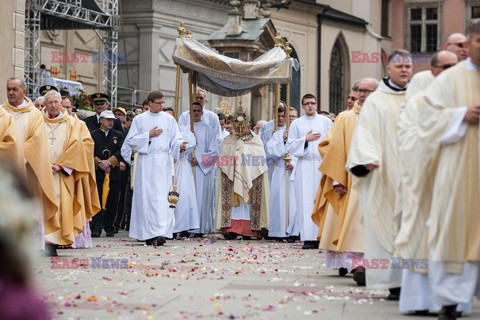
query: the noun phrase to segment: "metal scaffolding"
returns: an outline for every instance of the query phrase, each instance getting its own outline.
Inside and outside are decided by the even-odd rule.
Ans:
[[[117,98],[118,44],[118,29],[119,25],[118,6],[118,0],[102,0],[103,7],[94,0],[26,0],[26,33],[25,72],[25,81],[27,85],[28,95],[32,97],[38,92],[40,67],[40,30],[94,29],[99,30],[103,48],[100,59],[102,66],[102,91],[111,96],[111,104],[116,106]]]

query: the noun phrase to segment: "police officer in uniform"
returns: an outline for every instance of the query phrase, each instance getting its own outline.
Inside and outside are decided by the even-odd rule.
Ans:
[[[90,225],[92,237],[99,237],[104,229],[107,237],[114,237],[114,222],[118,206],[120,191],[120,179],[121,175],[120,166],[121,162],[125,163],[121,155],[121,148],[124,138],[123,131],[113,129],[115,117],[111,110],[106,110],[101,113],[99,119],[100,127],[90,132],[95,143],[94,150],[97,186],[100,200],[102,199],[103,186],[105,178],[109,174],[110,183],[109,184],[109,191],[106,206],[92,218]]]
[[[40,96],[44,96],[47,92],[51,91],[51,90],[59,92],[58,91],[58,90],[55,86],[51,85],[44,85],[39,88],[39,92]]]
[[[95,115],[88,117],[84,120],[90,132],[100,127],[100,115],[103,111],[108,110],[110,105],[109,100],[110,97],[108,95],[101,93],[93,93],[90,97],[94,109],[96,113]],[[114,119],[114,129],[123,132],[122,125],[118,119]]]

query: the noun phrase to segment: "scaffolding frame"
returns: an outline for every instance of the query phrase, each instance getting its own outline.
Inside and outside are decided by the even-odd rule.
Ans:
[[[52,29],[99,29],[103,50],[100,61],[102,73],[102,91],[112,97],[110,102],[114,107],[117,102],[118,45],[118,35],[119,21],[118,10],[119,0],[102,0],[103,6],[98,6],[95,0],[94,5],[103,10],[103,12],[90,9],[83,6],[85,0],[26,0],[25,31],[26,37],[25,42],[26,46],[25,55],[25,70],[24,75],[27,88],[27,93],[30,97],[34,97],[38,93],[40,73],[40,31]],[[51,22],[42,20],[42,15],[45,17],[50,17],[56,21]],[[93,1],[89,0],[90,7]]]

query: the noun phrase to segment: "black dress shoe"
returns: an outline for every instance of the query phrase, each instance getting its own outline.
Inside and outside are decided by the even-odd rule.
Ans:
[[[155,237],[153,238],[147,239],[145,242],[147,246],[154,245],[157,239],[157,237]]]
[[[57,245],[52,243],[46,243],[45,245],[46,253],[48,257],[56,257],[58,256],[57,249]]]
[[[189,238],[190,234],[188,231],[183,231],[179,233],[179,236],[182,238]]]
[[[114,237],[115,236],[115,232],[106,232],[106,237]]]
[[[343,267],[342,267],[338,269],[339,276],[343,277],[344,276],[348,274],[348,269]]]
[[[458,315],[456,311],[457,305],[451,305],[447,306],[443,306],[441,310],[439,311],[438,318],[440,320],[456,320]]]
[[[252,239],[251,236],[242,236],[242,239],[245,240],[251,240]]]
[[[389,289],[390,293],[387,297],[387,300],[394,301],[399,301],[401,288],[399,287],[395,288],[393,288]]]
[[[166,238],[162,236],[158,236],[160,237],[157,237],[153,245],[156,246],[163,246],[166,242]]]
[[[194,238],[202,238],[204,234],[202,233],[197,233],[199,234],[194,234]]]
[[[101,231],[99,232],[93,232],[92,230],[91,235],[92,238],[97,238],[101,236]]]
[[[319,247],[319,241],[304,241],[304,246],[303,244],[302,249],[318,249]]]
[[[299,237],[297,236],[290,236],[286,238],[288,244],[289,243],[295,243],[298,239],[299,241]]]
[[[366,284],[366,280],[365,269],[361,268],[357,268],[352,271],[354,280],[357,284],[359,286],[365,286]]]
[[[235,233],[228,232],[228,233],[223,234],[224,238],[227,240],[234,240],[236,239],[238,235]]]

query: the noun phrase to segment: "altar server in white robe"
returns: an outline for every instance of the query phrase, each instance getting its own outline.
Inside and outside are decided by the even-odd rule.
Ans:
[[[271,184],[273,172],[275,168],[274,163],[273,165],[274,160],[268,155],[266,148],[266,144],[272,137],[274,133],[274,120],[272,119],[262,124],[259,130],[258,134],[260,137],[265,147],[266,159],[268,170],[269,185],[271,188],[272,184]],[[281,100],[279,106],[285,109],[285,103]]]
[[[175,220],[174,233],[184,233],[180,235],[188,236],[188,231],[194,230],[199,228],[199,217],[195,186],[195,182],[191,165],[189,160],[192,152],[197,143],[194,134],[186,127],[180,128],[183,140],[188,142],[186,151],[184,155],[180,154],[180,157],[176,163],[177,182],[180,196],[175,209]]]
[[[397,145],[397,121],[400,108],[404,102],[406,88],[412,74],[411,54],[403,50],[394,50],[388,58],[387,67],[388,78],[382,80],[377,90],[368,97],[362,107],[353,136],[346,167],[356,176],[362,178],[354,180],[354,188],[358,188],[363,215],[365,240],[364,255],[368,262],[374,259],[384,259],[390,263],[394,250],[394,240],[399,228],[400,212],[400,198],[398,192],[400,180]],[[390,289],[389,300],[399,300],[402,269],[393,269],[388,264],[386,268],[381,268],[366,270],[366,284],[368,288],[379,289]]]
[[[407,89],[407,98],[412,89],[411,85],[416,78],[415,90],[421,90],[409,98],[400,111],[397,136],[400,161],[402,202],[402,214],[399,232],[395,241],[395,255],[405,259],[417,259],[414,261],[428,261],[428,245],[427,241],[428,229],[426,223],[430,214],[429,210],[432,197],[431,181],[425,179],[427,171],[435,167],[431,161],[436,150],[423,149],[423,145],[418,143],[419,139],[429,139],[429,136],[419,135],[423,121],[422,112],[428,87],[439,74],[457,63],[458,59],[455,53],[443,50],[431,56],[431,69],[427,71],[432,74],[433,81],[426,77],[421,83],[418,77],[413,77]],[[430,311],[436,312],[442,307],[434,303],[430,284],[428,278],[428,264],[414,264],[410,269],[403,269],[401,291],[399,305],[400,312],[414,312],[418,314],[426,314]],[[457,311],[471,312],[471,304],[458,305]]]
[[[215,229],[214,219],[215,213],[215,197],[216,193],[215,184],[215,177],[217,173],[216,161],[218,157],[218,153],[222,139],[219,139],[218,135],[214,128],[208,125],[206,121],[202,119],[204,109],[199,102],[193,102],[193,113],[194,131],[197,143],[195,149],[195,153],[191,160],[191,165],[195,173],[195,178],[198,210],[200,226],[197,230],[191,231],[200,237],[206,233],[213,233]]]
[[[287,151],[293,156],[299,158],[292,174],[294,181],[296,206],[298,223],[300,228],[300,238],[304,242],[303,249],[316,249],[319,245],[319,241],[317,240],[318,228],[311,218],[317,188],[321,178],[321,173],[317,170],[322,161],[318,148],[318,144],[326,135],[333,123],[329,118],[317,114],[317,104],[315,96],[311,94],[307,94],[302,97],[301,104],[306,114],[293,122],[291,127],[286,145]]]
[[[135,175],[135,186],[133,196],[129,237],[140,240],[146,240],[146,245],[163,245],[167,237],[171,239],[174,219],[174,211],[169,206],[167,196],[171,186],[173,169],[170,158],[172,156],[178,159],[180,149],[186,149],[187,142],[183,141],[177,124],[174,118],[167,113],[161,112],[164,101],[163,94],[159,91],[151,91],[148,96],[149,110],[135,117],[124,143],[131,147],[133,152],[138,152]]]
[[[429,260],[429,278],[432,288],[434,302],[442,306],[438,319],[456,319],[456,308],[458,304],[470,303],[475,296],[480,299],[480,220],[478,216],[480,205],[480,147],[479,142],[480,98],[479,90],[480,86],[480,22],[469,26],[469,58],[440,74],[428,89],[425,95],[425,102],[422,113],[423,122],[418,136],[428,138],[418,140],[419,146],[428,150],[434,149],[434,162],[437,168],[428,172],[426,179],[432,179],[433,185],[429,219],[427,223],[428,228]]]
[[[286,122],[285,109],[281,106],[278,111],[278,129],[267,143],[265,147],[267,158],[270,157],[273,161],[274,169],[272,174],[270,200],[269,233],[269,237],[273,237],[279,240],[292,236],[299,236],[299,227],[296,223],[296,208],[294,182],[290,178],[296,160],[293,156],[291,163],[286,167],[284,157],[287,152],[285,144],[288,138],[288,134],[285,123]],[[289,116],[292,123],[297,117],[297,109],[290,107]],[[286,192],[286,184],[288,180],[288,195]],[[287,202],[288,197],[288,211],[286,210]]]

